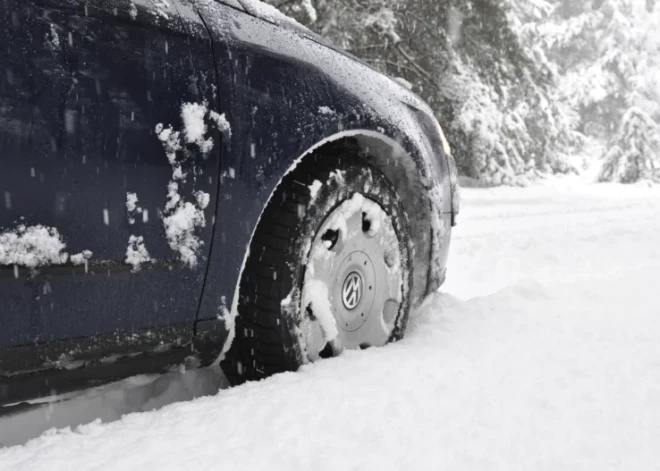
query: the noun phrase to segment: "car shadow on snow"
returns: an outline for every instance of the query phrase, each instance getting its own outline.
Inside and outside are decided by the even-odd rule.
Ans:
[[[215,367],[176,371],[160,375],[145,375],[132,377],[121,381],[48,399],[47,402],[35,403],[30,407],[0,417],[0,447],[21,445],[51,429],[72,428],[99,419],[105,423],[114,421],[129,413],[155,410],[176,402],[187,401],[200,397],[216,394],[219,390],[228,388],[229,384],[221,370]]]

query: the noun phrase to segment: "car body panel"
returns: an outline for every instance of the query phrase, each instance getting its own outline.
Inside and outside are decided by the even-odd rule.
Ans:
[[[0,17],[0,42],[17,45],[0,53],[1,62],[11,64],[0,77],[0,192],[10,192],[12,205],[0,206],[0,229],[39,224],[59,229],[70,254],[89,249],[95,254],[83,268],[67,265],[29,270],[0,266],[0,373],[62,367],[99,358],[145,350],[157,352],[173,345],[186,345],[193,335],[192,324],[196,320],[196,344],[221,349],[235,311],[237,286],[250,241],[262,211],[284,175],[306,155],[323,145],[356,145],[383,170],[402,196],[415,237],[415,296],[418,300],[441,284],[445,274],[452,219],[452,189],[449,165],[436,120],[427,105],[416,95],[370,67],[327,46],[305,30],[260,19],[236,4],[231,6],[211,0],[130,1],[0,0],[6,8]],[[173,171],[155,129],[158,124],[183,132],[181,105],[195,102],[225,115],[232,132],[223,134],[210,126],[206,135],[215,143],[208,155],[195,154],[186,160],[190,176],[180,193],[189,200],[199,189],[211,195],[204,226],[194,232],[202,243],[196,268],[182,266],[165,238],[162,216]],[[124,262],[129,235],[141,235],[156,262],[134,272]],[[40,50],[42,55],[53,54],[53,23],[63,53],[74,61],[42,68],[39,53],[25,57],[24,50]],[[149,220],[128,222],[126,193],[136,192],[139,206],[149,210]],[[31,36],[19,37],[15,12],[23,8],[37,9],[28,22]],[[26,364],[11,355],[32,345],[35,350]],[[70,21],[69,30],[59,28],[57,21]],[[3,355],[14,365],[3,370]],[[47,85],[57,87],[51,99]]]
[[[170,5],[116,0],[95,2],[6,0],[0,22],[4,31],[1,42],[9,45],[0,56],[5,69],[0,77],[0,97],[4,120],[0,125],[2,152],[1,192],[11,195],[11,205],[0,205],[0,228],[13,229],[19,224],[49,226],[58,230],[70,255],[87,249],[93,253],[86,267],[63,266],[38,268],[36,273],[24,268],[5,267],[0,283],[0,348],[93,336],[109,336],[124,344],[134,342],[141,348],[139,331],[184,324],[191,334],[202,290],[213,227],[210,222],[216,207],[221,135],[217,131],[212,134],[218,144],[207,156],[195,155],[196,178],[182,185],[180,193],[188,198],[199,189],[210,195],[208,224],[195,233],[203,244],[196,268],[182,266],[164,236],[161,216],[173,171],[154,129],[158,123],[181,126],[181,105],[186,102],[213,102],[215,79],[212,50],[205,31],[201,42],[183,28],[173,1]],[[124,264],[130,235],[141,236],[155,264],[136,273]],[[142,213],[127,215],[126,197],[128,192],[136,193]]]

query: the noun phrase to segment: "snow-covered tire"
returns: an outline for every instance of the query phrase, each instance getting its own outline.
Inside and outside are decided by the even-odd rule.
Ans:
[[[307,362],[339,353],[343,348],[342,341],[350,348],[380,345],[403,338],[410,308],[412,244],[407,217],[394,187],[381,172],[356,155],[326,155],[332,150],[320,151],[304,159],[295,169],[286,175],[266,207],[254,234],[240,284],[234,341],[221,364],[230,381],[235,384],[248,380],[258,380],[279,372],[294,371]],[[354,245],[341,247],[344,252],[351,250],[363,258],[366,272],[362,279],[351,273],[358,291],[360,285],[364,289],[358,301],[365,305],[371,299],[370,309],[375,310],[380,302],[390,304],[384,304],[376,314],[389,321],[381,321],[382,332],[369,334],[373,341],[359,342],[360,326],[348,341],[340,335],[349,335],[336,323],[338,334],[320,351],[310,351],[308,339],[318,345],[318,332],[324,335],[335,328],[315,316],[311,304],[303,309],[301,305],[302,298],[319,296],[306,294],[304,284],[313,270],[309,257],[320,236],[319,231],[328,225],[330,214],[339,221],[353,207],[352,225],[359,211],[363,231],[366,226],[372,232],[370,220],[365,223],[366,213],[356,209],[362,203],[371,212],[382,209],[383,216],[369,216],[383,221],[379,226],[379,234],[364,233],[362,238],[370,245],[373,262],[359,248],[358,234],[350,242]],[[386,269],[389,276],[386,287],[379,290],[371,278]],[[392,261],[378,260],[379,241],[388,248],[381,248]],[[388,300],[373,298],[385,290],[397,292]],[[365,311],[355,315],[357,324],[365,325]],[[359,232],[336,229],[337,241],[341,235]],[[396,243],[382,243],[388,237]],[[343,307],[347,305],[343,294]],[[325,246],[332,247],[324,240]]]

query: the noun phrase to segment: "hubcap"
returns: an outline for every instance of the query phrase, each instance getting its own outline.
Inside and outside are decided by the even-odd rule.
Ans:
[[[377,203],[356,193],[352,198],[339,205],[327,218],[312,243],[303,283],[301,306],[304,315],[301,327],[307,359],[312,361],[329,353],[336,354],[343,350],[384,345],[388,342],[394,327],[402,300],[403,277],[399,242],[390,217]]]

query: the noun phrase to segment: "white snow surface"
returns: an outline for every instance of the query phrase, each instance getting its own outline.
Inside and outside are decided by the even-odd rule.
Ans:
[[[299,372],[283,374],[191,401],[169,405],[157,411],[128,414],[117,421],[51,431],[20,446],[0,450],[0,470],[136,469],[346,469],[653,470],[660,464],[660,308],[656,296],[660,270],[660,187],[586,186],[566,186],[463,190],[463,209],[455,229],[446,285],[414,313],[405,340],[387,347],[345,352],[339,357],[304,366]],[[19,415],[0,419],[0,437],[22,430]],[[25,428],[40,420],[47,424],[47,407],[41,416],[29,415]],[[145,402],[122,410],[146,411]],[[130,396],[117,389],[115,397]]]

